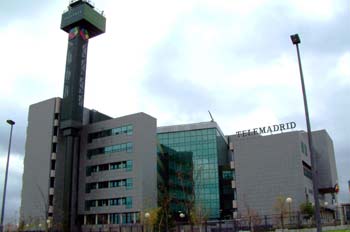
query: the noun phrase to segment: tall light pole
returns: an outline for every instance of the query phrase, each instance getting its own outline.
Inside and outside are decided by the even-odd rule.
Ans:
[[[312,138],[310,121],[309,116],[307,100],[305,87],[303,75],[301,62],[299,48],[298,44],[301,42],[299,37],[298,34],[295,34],[290,36],[293,44],[296,45],[299,67],[301,81],[302,89],[304,104],[305,113],[307,128],[308,141],[310,150],[310,155],[312,170],[313,195],[314,196],[315,206],[315,210],[314,214],[317,228],[317,232],[321,232],[322,230],[320,214],[320,206],[318,196],[318,183],[316,165],[316,159],[315,155],[316,155],[314,151]]]
[[[293,198],[289,197],[287,198],[286,199],[286,203],[288,204],[289,210],[289,224],[291,225],[292,224],[291,209],[292,199]]]
[[[4,212],[5,206],[6,192],[7,182],[8,170],[10,155],[11,144],[12,134],[13,126],[15,123],[14,121],[9,119],[9,120],[5,121],[11,126],[10,133],[9,141],[8,152],[7,161],[5,175],[4,188],[3,193],[2,206],[1,217],[0,228],[0,232],[3,232],[3,227],[4,227],[3,223],[4,219]]]

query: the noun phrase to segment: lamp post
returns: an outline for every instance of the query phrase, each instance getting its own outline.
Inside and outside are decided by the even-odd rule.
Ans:
[[[286,203],[288,204],[289,210],[289,222],[291,225],[292,220],[291,219],[291,209],[292,199],[293,198],[290,197],[286,198]]]
[[[5,207],[6,191],[7,184],[8,170],[10,156],[11,142],[12,136],[13,126],[15,123],[14,121],[9,119],[9,120],[5,121],[11,126],[10,133],[9,141],[8,152],[7,161],[5,175],[4,188],[3,193],[2,206],[1,217],[0,228],[0,232],[4,231],[3,230],[4,212]]]
[[[180,211],[179,212],[179,217],[181,218],[181,222],[185,217],[185,214]],[[183,229],[180,230],[183,231]]]
[[[304,82],[301,62],[299,48],[298,44],[301,42],[299,37],[298,34],[295,34],[290,36],[293,44],[296,45],[300,75],[301,81],[302,89],[304,104],[305,113],[307,128],[307,132],[308,140],[310,151],[310,155],[312,170],[313,195],[314,196],[315,206],[315,210],[314,214],[316,223],[317,231],[317,232],[321,232],[322,231],[320,214],[320,206],[318,196],[318,183],[316,165],[316,159],[314,150],[313,145],[309,115],[306,94],[305,86]]]
[[[150,215],[149,211],[148,213],[147,211],[144,216],[145,216],[146,230],[147,232],[148,230],[148,224],[149,220],[148,222]]]
[[[46,223],[47,231],[50,231],[51,223],[50,225],[51,222],[49,218],[46,220]]]

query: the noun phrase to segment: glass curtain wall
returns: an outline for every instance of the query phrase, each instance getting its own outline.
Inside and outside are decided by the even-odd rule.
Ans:
[[[182,211],[188,213],[190,211],[203,218],[212,219],[220,217],[220,198],[219,175],[219,165],[227,159],[227,145],[224,141],[223,137],[216,128],[210,128],[198,130],[182,131],[164,133],[159,133],[158,138],[159,144],[164,148],[162,153],[167,153],[168,157],[167,161],[168,167],[168,186],[170,195],[179,202],[184,201],[188,204],[176,204],[176,200],[170,205],[171,211],[176,212]],[[188,186],[194,186],[191,188]]]

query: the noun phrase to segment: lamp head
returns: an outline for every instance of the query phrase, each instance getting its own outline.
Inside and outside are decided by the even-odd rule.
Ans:
[[[298,34],[295,34],[290,36],[293,44],[295,45],[300,43],[301,42]]]
[[[16,123],[12,120],[8,119],[6,122],[11,125],[14,125]]]

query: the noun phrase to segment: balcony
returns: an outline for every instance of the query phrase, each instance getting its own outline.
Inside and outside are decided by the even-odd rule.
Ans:
[[[54,188],[50,188],[49,191],[49,195],[54,195]]]
[[[52,153],[51,156],[51,160],[56,160],[56,153]]]
[[[230,161],[230,167],[231,169],[235,169],[235,162],[234,161]]]

